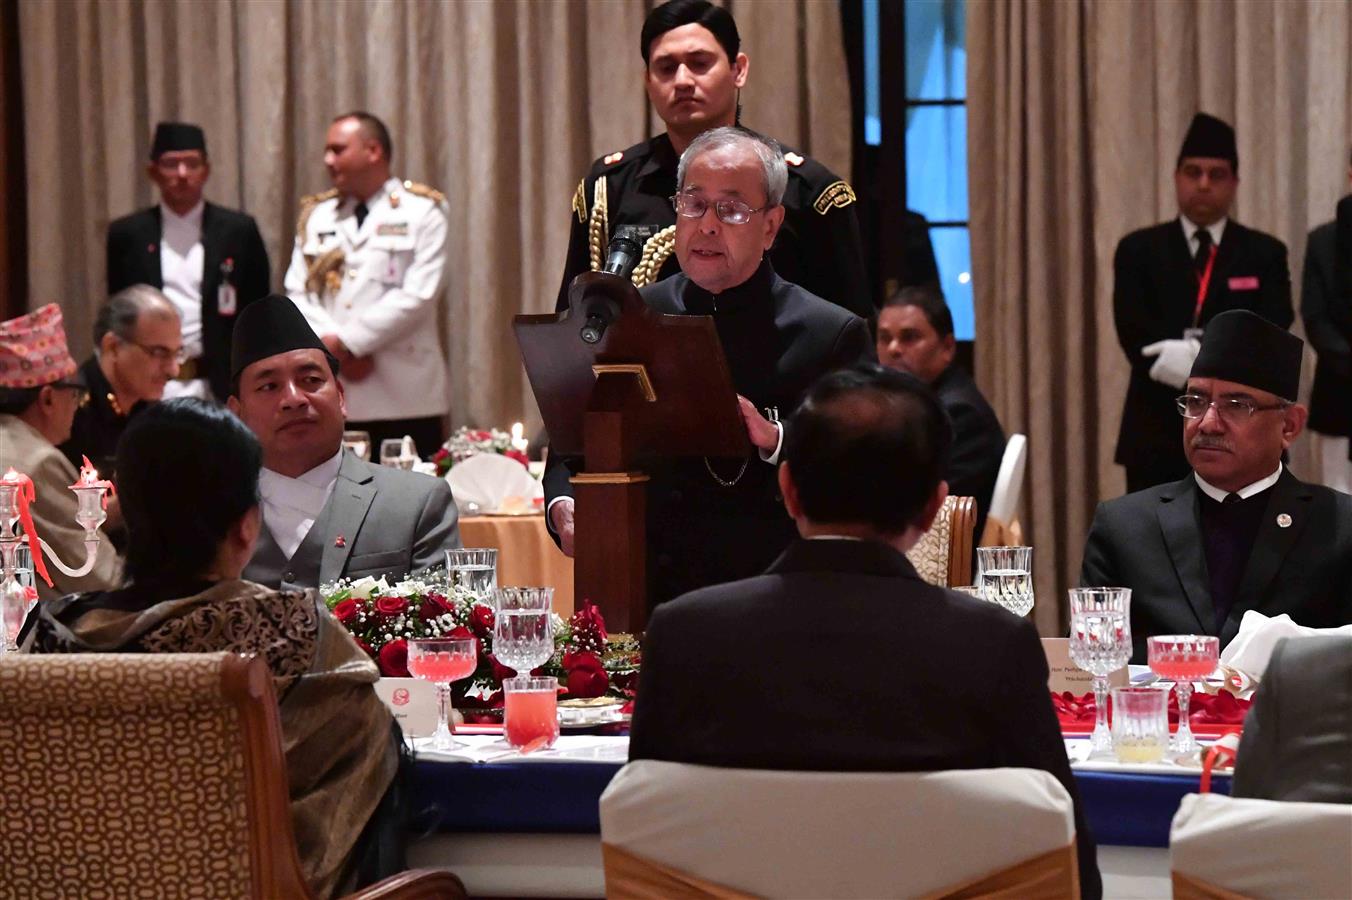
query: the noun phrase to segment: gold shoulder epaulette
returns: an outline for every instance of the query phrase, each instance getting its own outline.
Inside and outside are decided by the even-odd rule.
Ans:
[[[304,243],[306,226],[310,217],[314,210],[320,203],[338,196],[339,192],[335,187],[322,192],[303,196],[300,201],[300,209],[297,224],[297,234],[300,240]]]
[[[446,196],[439,191],[425,184],[408,180],[403,181],[404,188],[410,193],[431,199],[436,203],[440,204],[446,202]]]

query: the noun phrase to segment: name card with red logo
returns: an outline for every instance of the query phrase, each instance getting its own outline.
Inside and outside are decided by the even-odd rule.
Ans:
[[[1237,291],[1258,290],[1260,285],[1258,277],[1254,276],[1237,276],[1228,278],[1228,288],[1233,291]]]
[[[406,736],[426,736],[435,733],[437,722],[437,701],[435,687],[432,683],[413,678],[382,677],[375,684],[376,693],[389,709]]]
[[[1056,693],[1069,692],[1079,695],[1092,691],[1093,675],[1079,668],[1071,661],[1069,651],[1069,638],[1043,638],[1042,643],[1047,659],[1049,671],[1048,686],[1049,690]],[[1129,682],[1128,668],[1124,667],[1108,675],[1109,688],[1127,686]]]

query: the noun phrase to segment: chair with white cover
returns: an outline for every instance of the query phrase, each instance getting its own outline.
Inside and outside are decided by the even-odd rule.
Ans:
[[[1072,801],[1050,773],[1023,768],[914,773],[770,771],[711,767],[641,759],[625,766],[601,795],[600,814],[607,897],[925,897],[1001,895],[1040,898],[1079,896]]]
[[[1025,435],[1015,433],[1009,438],[1001,463],[979,546],[1017,546],[1023,543],[1022,527],[1015,517],[1023,488],[1027,453],[1027,440]]]
[[[1170,844],[1173,896],[1178,900],[1236,900],[1240,898],[1317,898],[1352,897],[1352,805],[1233,798],[1215,794],[1186,794],[1171,824]]]

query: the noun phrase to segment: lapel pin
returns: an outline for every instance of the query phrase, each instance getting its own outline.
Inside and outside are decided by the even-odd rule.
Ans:
[[[346,541],[344,536],[340,535],[335,538],[334,546],[337,548],[344,548],[346,545]]]
[[[147,245],[147,253],[156,253],[156,246],[153,242]]]
[[[1284,512],[1276,517],[1276,523],[1281,528],[1288,528],[1292,523],[1292,517]]]

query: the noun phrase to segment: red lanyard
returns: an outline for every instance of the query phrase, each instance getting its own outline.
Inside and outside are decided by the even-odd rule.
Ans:
[[[1212,244],[1204,271],[1200,276],[1198,293],[1196,299],[1192,323],[1193,328],[1199,327],[1201,313],[1207,294],[1209,283],[1211,279],[1218,248],[1217,244]]]

